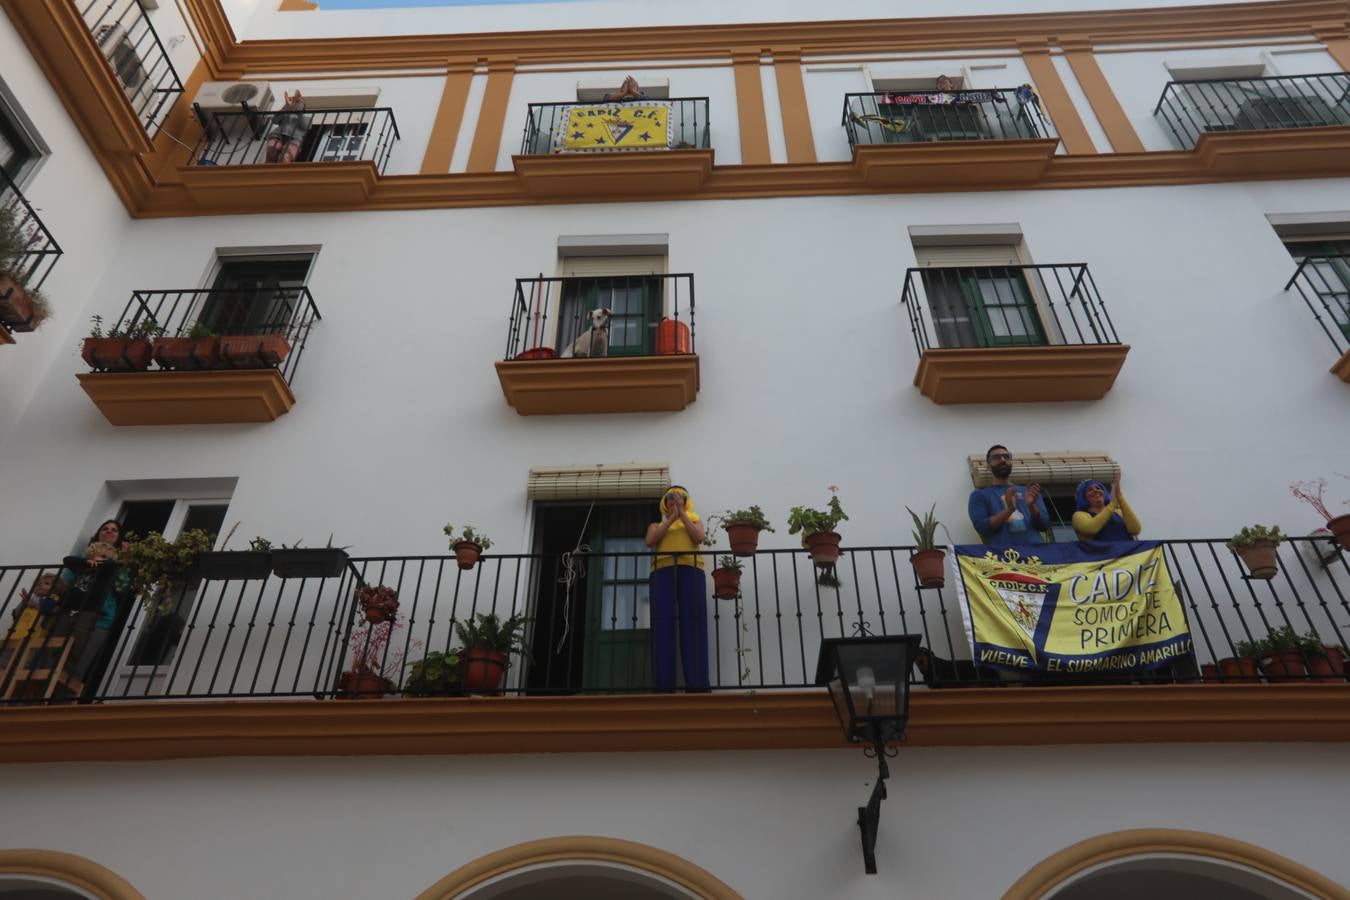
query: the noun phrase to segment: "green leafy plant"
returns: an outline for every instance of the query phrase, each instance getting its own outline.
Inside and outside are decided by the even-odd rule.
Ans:
[[[17,203],[10,203],[0,206],[0,271],[9,271],[30,246],[30,239],[21,226],[19,218],[19,208]]]
[[[803,539],[815,534],[834,532],[840,522],[848,520],[848,516],[844,512],[836,494],[830,500],[825,511],[802,506],[795,506],[790,509],[788,518],[789,534],[802,534]]]
[[[433,651],[426,653],[422,659],[412,664],[403,692],[408,696],[439,696],[456,692],[462,684],[462,655],[457,648],[445,652]]]
[[[514,615],[503,621],[495,614],[477,614],[475,619],[456,622],[455,631],[465,649],[478,648],[488,648],[504,654],[515,652],[524,653],[526,649],[523,640],[524,629],[531,620],[523,615]]]
[[[147,317],[139,320],[133,325],[127,328],[119,327],[110,328],[105,334],[103,327],[103,317],[94,314],[91,318],[92,325],[88,337],[97,339],[102,338],[130,340],[146,340],[163,335],[165,330],[153,317]]]
[[[1298,648],[1302,650],[1306,654],[1310,656],[1314,655],[1325,656],[1327,648],[1318,635],[1311,631],[1306,634],[1302,635],[1297,638]]]
[[[118,558],[130,580],[130,586],[150,613],[164,611],[172,607],[177,594],[186,581],[188,572],[195,566],[197,554],[212,550],[213,536],[199,529],[183,531],[174,541],[168,541],[158,532],[152,532],[142,538],[129,534]]]
[[[214,331],[208,326],[201,321],[197,321],[190,328],[186,336],[191,339],[200,340],[216,336]]]
[[[270,552],[272,549],[272,543],[268,540],[260,536],[257,536],[248,542],[250,550],[257,552]]]
[[[1234,652],[1238,657],[1251,658],[1258,658],[1263,655],[1266,649],[1264,640],[1258,639],[1247,641],[1238,641],[1234,646]]]
[[[935,549],[936,545],[935,538],[936,531],[941,523],[935,518],[935,503],[922,519],[912,510],[906,506],[906,510],[911,516],[915,527],[912,533],[917,550],[921,551]]]
[[[759,506],[753,505],[747,509],[732,510],[719,514],[720,523],[723,528],[734,525],[749,525],[761,531],[775,532]]]
[[[49,300],[41,289],[34,287],[25,289],[28,297],[35,310],[41,314],[42,318],[37,327],[41,327],[41,323],[53,317],[52,307]]]
[[[1269,541],[1276,545],[1282,542],[1285,537],[1278,526],[1271,526],[1253,525],[1244,527],[1227,542],[1228,549],[1235,551],[1240,548],[1264,541]]]
[[[827,588],[838,589],[842,584],[834,568],[829,568],[819,569],[816,578],[816,585]]]
[[[450,540],[451,550],[457,544],[463,542],[477,544],[485,550],[492,546],[492,541],[486,534],[478,531],[471,525],[464,526],[461,534],[457,537],[454,525],[446,524],[443,530]]]
[[[103,328],[103,317],[99,315],[93,315],[91,318],[91,328],[89,332],[88,337],[96,339],[100,339],[106,337]]]
[[[732,555],[728,554],[717,557],[717,563],[716,568],[722,570],[726,570],[738,572],[742,572],[744,567],[740,560]]]
[[[1270,630],[1265,640],[1261,642],[1262,652],[1269,653],[1280,651],[1300,649],[1302,639],[1291,626],[1286,625],[1279,628]]]

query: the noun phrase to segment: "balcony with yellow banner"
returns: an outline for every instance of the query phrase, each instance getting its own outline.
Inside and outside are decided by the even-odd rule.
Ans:
[[[520,153],[513,157],[514,167],[529,195],[593,201],[615,198],[644,198],[690,194],[698,190],[710,176],[713,164],[707,98],[693,98],[609,100],[597,103],[530,104]]]

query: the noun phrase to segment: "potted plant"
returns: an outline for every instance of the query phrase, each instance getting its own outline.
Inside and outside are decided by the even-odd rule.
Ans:
[[[443,696],[459,693],[462,688],[462,668],[463,660],[459,649],[452,649],[444,652],[438,651],[427,652],[423,658],[412,665],[408,678],[404,686],[404,695],[412,697]]]
[[[468,525],[464,527],[462,532],[457,538],[454,526],[448,524],[443,528],[444,532],[450,539],[450,549],[455,553],[460,570],[469,570],[475,566],[484,551],[492,546],[492,540],[484,533],[478,532],[474,526]]]
[[[840,522],[848,519],[841,506],[837,496],[838,487],[831,485],[829,489],[832,495],[826,511],[800,506],[792,507],[788,513],[789,534],[802,534],[802,543],[818,567],[829,567],[834,565],[839,558],[841,537],[835,530]]]
[[[234,529],[230,530],[220,551],[209,551],[198,554],[197,569],[203,577],[212,580],[249,580],[266,578],[272,570],[270,541],[258,536],[249,542],[249,551],[229,551],[225,549]]]
[[[1325,497],[1327,482],[1325,478],[1320,478],[1314,481],[1302,481],[1291,484],[1291,492],[1298,499],[1308,503],[1326,520],[1326,527],[1342,549],[1350,549],[1350,514],[1333,516],[1326,504]]]
[[[183,531],[174,541],[168,541],[158,532],[151,532],[142,539],[129,534],[117,557],[128,577],[130,589],[138,596],[149,615],[171,610],[180,599],[186,584],[190,578],[197,574],[195,566],[200,554],[211,549],[214,537],[198,528]]]
[[[1263,652],[1264,641],[1259,640],[1239,641],[1234,645],[1235,657],[1221,659],[1217,664],[1222,679],[1230,678],[1242,681],[1258,681],[1260,677],[1260,667],[1259,660]]]
[[[223,335],[219,337],[218,352],[218,366],[225,368],[265,368],[277,366],[288,356],[291,345],[285,333],[262,333],[243,335]]]
[[[32,220],[26,232],[20,221],[20,212],[17,204],[11,201],[0,208],[0,322],[15,332],[32,332],[51,314],[49,304],[38,288],[28,286],[26,276],[17,272],[15,267],[34,242],[42,238]]]
[[[721,527],[726,532],[732,553],[739,557],[751,556],[756,552],[760,533],[764,531],[774,531],[759,506],[753,505],[747,509],[735,510],[723,513],[719,517]]]
[[[397,590],[384,586],[371,586],[362,584],[354,590],[354,597],[366,621],[371,624],[377,624],[396,617],[399,605]]]
[[[912,532],[916,548],[910,559],[918,583],[921,588],[941,588],[945,585],[944,567],[945,551],[935,546],[935,532],[940,523],[935,517],[935,503],[921,520],[913,510],[906,508],[913,520],[915,528]]]
[[[1261,666],[1270,681],[1281,681],[1300,680],[1307,675],[1302,639],[1291,626],[1286,625],[1270,631],[1262,645]]]
[[[456,622],[455,629],[463,647],[463,688],[467,691],[482,693],[497,693],[500,688],[511,652],[525,652],[523,632],[530,619],[516,614],[502,622],[495,613],[477,614],[476,619]]]
[[[128,329],[112,328],[105,334],[102,329],[103,317],[95,315],[92,319],[92,327],[82,346],[82,358],[95,370],[118,372],[145,371],[150,364],[152,353],[150,340],[164,332],[162,328],[153,317],[142,318]]]
[[[714,590],[714,596],[719,599],[735,599],[739,594],[743,565],[736,556],[728,554],[718,557],[716,568],[712,571]]]
[[[365,621],[352,630],[350,641],[352,652],[352,667],[340,676],[337,693],[337,699],[379,699],[395,690],[396,678],[404,667],[404,645],[418,653],[423,645],[419,640],[398,641],[395,634],[406,625],[402,616],[396,613],[377,622]]]
[[[1315,682],[1338,683],[1345,680],[1346,651],[1344,647],[1338,645],[1326,646],[1315,633],[1311,631],[1300,638],[1300,645],[1306,659],[1308,673]]]
[[[1246,566],[1252,578],[1270,580],[1278,571],[1277,547],[1284,537],[1278,526],[1253,525],[1244,527],[1227,542],[1227,547],[1238,555]]]
[[[299,542],[292,546],[271,551],[272,571],[278,578],[328,578],[341,576],[349,560],[345,547],[333,547],[331,533],[326,548],[303,548]]]
[[[203,323],[195,322],[186,336],[166,337],[156,337],[152,343],[152,358],[161,368],[173,370],[194,370],[211,368],[216,364],[218,340],[210,328]]]

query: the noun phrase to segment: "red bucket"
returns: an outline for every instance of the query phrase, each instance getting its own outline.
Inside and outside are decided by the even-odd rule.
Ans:
[[[687,354],[691,352],[691,341],[690,330],[687,325],[680,321],[669,319],[663,319],[659,325],[657,333],[657,354]]]
[[[555,357],[555,350],[550,347],[545,347],[541,346],[526,350],[518,353],[515,359],[519,360],[530,359],[551,359]]]

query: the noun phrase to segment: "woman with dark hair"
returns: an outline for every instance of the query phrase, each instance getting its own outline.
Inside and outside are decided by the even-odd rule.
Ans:
[[[62,587],[56,618],[50,633],[54,636],[67,636],[73,642],[69,657],[72,677],[85,683],[85,694],[95,693],[111,648],[110,637],[130,598],[128,575],[117,560],[117,555],[126,543],[120,522],[110,518],[99,525],[82,556],[66,556],[59,577]]]
[[[1133,541],[1143,528],[1124,498],[1119,475],[1114,479],[1110,492],[1101,481],[1092,479],[1081,482],[1076,491],[1076,511],[1072,518],[1072,526],[1081,541]]]
[[[104,521],[85,545],[97,543],[107,543],[120,550],[124,544],[121,524],[115,518]]]

